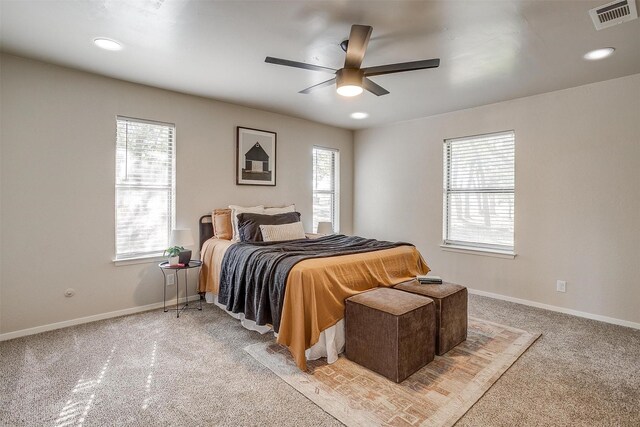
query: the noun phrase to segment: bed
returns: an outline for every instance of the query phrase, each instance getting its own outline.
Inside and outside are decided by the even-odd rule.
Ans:
[[[353,295],[378,286],[391,286],[428,272],[429,268],[415,247],[405,243],[379,242],[354,236],[330,236],[278,244],[240,243],[214,237],[211,214],[200,218],[200,236],[202,268],[200,274],[200,292],[205,293],[207,302],[215,303],[241,322],[244,327],[263,333],[274,330],[278,343],[288,347],[298,367],[305,371],[307,361],[326,356],[329,363],[334,363],[344,346],[344,300]],[[269,282],[264,289],[248,290],[249,294],[243,296],[251,304],[265,294],[266,303],[254,302],[259,310],[272,308],[273,313],[262,313],[233,300],[233,296],[243,284],[241,278],[228,279],[236,273],[229,270],[234,255],[241,263],[245,260],[235,253],[263,254],[262,252],[277,251],[282,254],[288,251],[295,252],[301,249],[306,254],[311,252],[311,257],[300,260],[294,259],[281,288],[275,290]],[[336,254],[329,252],[330,256],[322,256],[327,247],[338,247],[350,243],[369,246],[354,253]],[[319,247],[317,254],[312,254]]]

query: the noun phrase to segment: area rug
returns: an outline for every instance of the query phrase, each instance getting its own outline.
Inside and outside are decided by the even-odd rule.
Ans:
[[[451,426],[470,409],[499,378],[535,341],[541,335],[470,317],[467,340],[442,356],[436,356],[435,360],[398,385],[393,382],[348,360],[342,355],[337,362],[329,365],[324,359],[307,362],[308,368],[305,373],[297,368],[287,349],[274,342],[258,343],[244,348],[247,352],[298,391],[347,426]]]

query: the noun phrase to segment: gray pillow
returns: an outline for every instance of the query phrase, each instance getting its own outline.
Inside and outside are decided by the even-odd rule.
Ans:
[[[262,234],[260,230],[260,225],[280,225],[294,223],[300,221],[300,212],[289,212],[275,215],[267,215],[252,213],[241,213],[237,215],[240,240],[243,242],[263,242]]]

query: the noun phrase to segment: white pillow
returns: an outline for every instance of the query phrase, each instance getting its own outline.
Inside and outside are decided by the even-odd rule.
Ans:
[[[295,222],[295,223],[276,225],[260,225],[263,241],[268,242],[293,240],[306,238],[302,222]]]
[[[264,205],[260,205],[253,207],[246,207],[235,205],[229,205],[229,209],[231,209],[232,228],[233,230],[232,241],[239,241],[238,220],[237,215],[241,213],[253,213],[264,214]]]
[[[295,204],[290,205],[282,207],[268,207],[264,208],[264,210],[263,214],[268,215],[274,215],[284,213],[295,212]]]

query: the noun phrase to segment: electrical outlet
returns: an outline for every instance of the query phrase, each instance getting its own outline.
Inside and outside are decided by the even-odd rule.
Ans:
[[[175,284],[175,275],[173,274],[171,274],[166,276],[166,286],[171,286]]]
[[[566,283],[568,282],[561,280],[557,280],[556,288],[557,292],[562,292],[562,293],[566,292]]]

